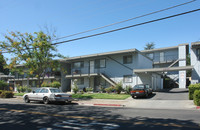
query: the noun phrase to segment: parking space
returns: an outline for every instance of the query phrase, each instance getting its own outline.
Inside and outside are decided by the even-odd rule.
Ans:
[[[149,98],[147,99],[154,100],[188,100],[188,89],[174,88],[172,89],[166,89],[158,92],[154,92],[154,94]]]

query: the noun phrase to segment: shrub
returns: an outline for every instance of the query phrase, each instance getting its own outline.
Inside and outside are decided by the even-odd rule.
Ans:
[[[29,94],[32,90],[32,89],[27,87],[27,92],[29,92]]]
[[[75,94],[79,91],[79,87],[78,87],[76,82],[74,82],[74,85],[72,89]]]
[[[54,81],[49,85],[54,88],[59,88],[61,85],[61,83],[57,81]]]
[[[189,99],[192,100],[193,100],[193,95],[195,90],[200,90],[200,84],[191,84],[189,87]]]
[[[26,90],[28,88],[25,86],[20,86],[20,90],[23,94]]]
[[[198,106],[200,106],[200,90],[195,90],[194,95],[193,93],[194,104]]]
[[[127,87],[126,85],[125,92],[126,94],[130,94],[131,89],[132,91],[132,86],[128,85]]]
[[[12,91],[2,91],[0,95],[1,98],[13,98],[13,94],[14,95]]]
[[[50,84],[46,82],[43,82],[41,85],[41,87],[50,87]]]
[[[1,94],[3,91],[4,90],[0,90],[0,96]]]
[[[20,86],[17,86],[17,90],[19,94],[21,91],[21,90]]]
[[[122,82],[120,82],[116,84],[115,89],[118,95],[119,94],[120,94],[123,89],[122,84]]]
[[[7,83],[4,81],[0,80],[0,90],[5,90],[6,88],[7,86],[8,88],[8,83]]]
[[[99,89],[101,93],[102,91],[102,94],[105,90],[105,87],[101,85],[99,85]]]
[[[111,93],[113,91],[113,87],[111,86],[112,87],[105,88],[105,90],[107,93]]]
[[[93,88],[91,87],[87,87],[86,90],[88,92],[93,92]]]

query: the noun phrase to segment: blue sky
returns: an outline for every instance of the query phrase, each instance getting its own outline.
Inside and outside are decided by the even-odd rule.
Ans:
[[[41,29],[39,28],[47,25],[55,28],[57,37],[60,37],[110,24],[116,22],[134,17],[179,4],[190,1],[191,0],[117,0],[5,0],[0,0],[0,34],[5,34],[9,31],[16,31],[32,33]],[[156,48],[172,46],[175,46],[179,44],[200,41],[200,11],[169,19],[136,27],[104,35],[58,45],[59,54],[60,53],[66,56],[76,56],[97,53],[119,50],[135,48],[142,51],[146,43],[153,42],[156,44]],[[200,7],[200,0],[195,1],[195,2],[163,12],[127,22],[88,33],[60,40],[61,41],[101,32],[135,24],[159,18],[196,9]],[[0,40],[3,40],[3,35],[0,35]]]

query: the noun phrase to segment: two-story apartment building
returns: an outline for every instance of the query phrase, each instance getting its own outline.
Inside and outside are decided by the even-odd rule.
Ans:
[[[109,52],[88,55],[73,57],[59,60],[62,68],[58,77],[57,75],[49,70],[49,72],[45,77],[46,82],[51,82],[54,80],[59,80],[61,83],[61,88],[63,92],[70,91],[76,81],[76,83],[80,89],[90,87],[94,89],[94,91],[99,91],[100,86],[106,87],[113,86],[122,81],[123,87],[129,86],[134,86],[138,84],[149,84],[153,90],[157,90],[165,88],[172,87],[186,88],[186,70],[195,70],[199,67],[192,61],[192,66],[186,66],[186,57],[189,52],[189,44],[179,44],[181,45],[170,47],[160,48],[156,49],[139,51],[140,50],[134,49],[124,50]],[[37,79],[33,77],[27,77],[27,74],[21,75],[16,73],[14,79],[9,80],[16,85],[17,84],[24,85],[28,85],[32,87],[37,87]],[[195,56],[199,54],[196,43],[192,45],[191,56],[191,57],[195,57],[192,52],[195,52]],[[195,75],[193,72],[193,78]],[[197,67],[192,68],[196,65]],[[193,59],[197,60],[198,58]]]
[[[73,57],[66,59],[61,59],[62,65],[69,69],[67,70],[67,74],[62,73],[61,76],[67,78],[62,80],[61,79],[62,85],[62,90],[65,91],[70,90],[70,88],[74,85],[75,80],[80,89],[90,87],[94,88],[94,92],[99,90],[99,85],[106,87],[113,86],[117,85],[115,84],[121,82],[122,82],[124,87],[129,85],[133,86],[137,84],[152,84],[152,76],[154,76],[157,80],[158,81],[156,85],[155,89],[160,89],[161,85],[161,75],[149,73],[143,74],[138,74],[134,73],[134,70],[137,69],[152,68],[153,63],[152,59],[151,59],[136,49],[131,49],[127,50],[117,51],[112,52],[102,53],[77,57]]]
[[[188,67],[180,71],[179,69],[174,70],[170,70],[171,67],[178,67],[178,68],[182,66],[186,66],[186,57],[189,53],[189,44],[179,44],[178,46],[168,47],[155,49],[147,50],[140,51],[144,54],[153,60],[153,68],[163,68],[167,69],[160,72],[159,70],[158,72],[163,75],[164,88],[174,87],[185,88],[186,86],[186,71],[187,69],[191,69],[193,67]]]
[[[35,74],[34,74],[31,76],[30,76],[26,73],[27,67],[26,69],[24,65],[17,65],[17,67],[20,67],[23,71],[23,73],[19,73],[15,72],[13,78],[11,78],[9,79],[9,83],[13,84],[15,88],[15,92],[16,91],[16,87],[19,86],[28,86],[32,88],[35,88],[39,86],[38,81],[38,80],[35,76]],[[60,72],[53,72],[49,67],[47,70],[46,68],[46,73],[44,77],[44,82],[49,83],[50,83],[56,80],[60,81]],[[41,78],[42,80],[42,77]]]

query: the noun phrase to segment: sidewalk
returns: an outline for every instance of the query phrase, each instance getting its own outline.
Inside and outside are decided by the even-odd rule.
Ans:
[[[194,104],[192,100],[150,100],[142,99],[136,100],[138,99],[132,99],[132,97],[127,98],[129,99],[123,100],[116,100],[100,99],[82,100],[76,101],[74,101],[80,105],[98,106],[113,106],[126,107],[135,108],[152,109],[189,109],[193,110],[197,108],[196,107]]]
[[[192,110],[199,109],[194,105],[193,100],[157,100],[139,99],[134,99],[131,97],[130,97],[125,100],[120,100],[102,99],[98,99],[82,100],[82,99],[71,102],[73,103],[77,103],[78,105],[93,106],[111,107],[122,107],[133,108],[150,109],[185,109]],[[22,96],[17,96],[14,98],[9,98],[3,99],[5,98],[0,98],[0,102],[1,100],[8,101],[13,101],[17,103],[22,103],[24,102],[22,98]]]

